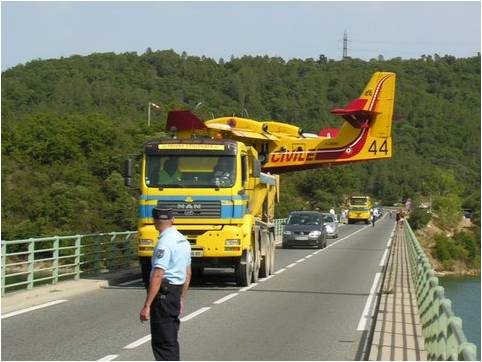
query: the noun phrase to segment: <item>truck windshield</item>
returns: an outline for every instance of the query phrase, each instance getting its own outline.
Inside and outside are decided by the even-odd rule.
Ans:
[[[287,224],[290,225],[321,225],[321,221],[319,216],[317,215],[303,214],[292,214],[291,216],[290,214]]]
[[[165,155],[148,155],[146,164],[145,181],[146,185],[150,187],[182,188],[197,187],[216,187],[223,188],[232,187],[235,181],[236,161],[235,156],[190,156],[177,155],[171,156]]]
[[[363,207],[355,207],[351,208],[351,211],[369,211],[369,208]]]
[[[364,205],[368,203],[368,199],[365,197],[352,197],[350,200],[350,204],[353,205]]]

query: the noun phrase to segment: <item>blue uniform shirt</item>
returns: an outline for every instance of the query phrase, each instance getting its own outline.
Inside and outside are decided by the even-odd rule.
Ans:
[[[165,273],[164,277],[169,283],[179,285],[184,284],[186,277],[186,269],[191,263],[191,251],[190,244],[182,234],[173,227],[170,227],[161,233],[157,244],[153,252],[153,255],[151,260],[152,266],[151,275],[155,268],[159,268],[163,269]]]

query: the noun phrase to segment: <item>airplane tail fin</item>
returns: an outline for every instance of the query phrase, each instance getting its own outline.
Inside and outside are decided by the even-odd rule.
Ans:
[[[391,134],[392,118],[393,113],[396,77],[395,73],[387,72],[375,72],[372,77],[361,94],[359,98],[352,100],[345,108],[337,109],[333,109],[331,112],[342,117],[351,124],[354,128],[370,128],[370,134],[372,137],[389,138]]]

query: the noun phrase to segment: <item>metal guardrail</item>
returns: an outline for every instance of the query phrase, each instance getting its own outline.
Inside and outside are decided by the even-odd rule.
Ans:
[[[284,218],[282,219],[274,219],[275,229],[275,236],[283,235],[282,234],[284,230],[285,224],[285,223],[287,219],[288,218]]]
[[[2,297],[8,291],[24,288],[31,289],[38,285],[47,283],[56,284],[59,280],[74,279],[79,279],[81,274],[98,273],[120,269],[137,260],[136,244],[133,242],[136,231],[128,231],[124,232],[116,232],[66,236],[59,236],[6,241],[1,240],[1,291]]]
[[[406,238],[408,242],[408,247],[411,271],[416,290],[417,299],[422,327],[422,333],[424,337],[429,360],[458,360],[475,361],[477,356],[477,349],[474,344],[468,342],[463,331],[462,324],[462,320],[454,315],[451,305],[451,301],[444,297],[444,288],[439,285],[439,281],[435,274],[430,263],[414,233],[407,221],[405,221],[404,229]]]
[[[36,286],[48,283],[55,284],[60,281],[68,279],[79,279],[81,274],[94,274],[116,270],[127,267],[137,262],[137,246],[133,239],[138,231],[125,231],[82,235],[45,237],[6,241],[1,240],[1,296],[5,295],[5,292],[24,288],[31,289]],[[275,219],[275,236],[281,235],[284,229],[284,219]]]

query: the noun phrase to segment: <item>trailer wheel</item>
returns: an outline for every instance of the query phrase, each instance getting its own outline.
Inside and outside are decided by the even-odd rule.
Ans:
[[[204,271],[204,267],[199,267],[197,266],[192,268],[192,277],[193,279],[198,281],[202,279]]]
[[[261,256],[260,239],[260,235],[258,235],[258,238],[256,242],[255,241],[255,246],[256,250],[254,252],[253,265],[252,276],[251,281],[254,283],[258,282],[259,278],[260,268],[261,270]]]
[[[275,237],[273,233],[270,233],[270,243],[271,247],[270,252],[271,253],[269,271],[269,275],[273,274],[275,269],[275,252],[276,248],[275,241]]]
[[[264,278],[268,277],[270,272],[271,256],[271,245],[267,251],[266,255],[262,257],[261,266],[260,265],[259,276],[260,278]]]
[[[243,252],[243,255],[236,265],[235,268],[235,277],[237,286],[243,286],[241,287],[249,286],[252,277],[253,263],[253,259],[252,255],[250,251],[247,250]]]
[[[151,258],[149,257],[139,257],[139,261],[141,268],[141,272],[143,283],[146,289],[148,289],[150,281],[151,265]]]

